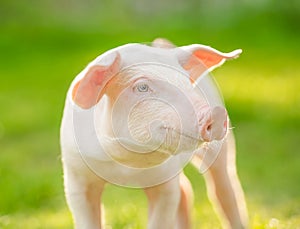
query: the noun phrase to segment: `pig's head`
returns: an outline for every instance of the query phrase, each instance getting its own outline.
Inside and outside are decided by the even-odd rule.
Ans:
[[[112,50],[102,55],[94,61],[83,71],[82,76],[74,85],[72,92],[72,100],[83,109],[90,109],[101,104],[95,117],[101,119],[100,123],[95,122],[98,135],[110,140],[105,148],[112,157],[118,161],[127,165],[140,168],[158,165],[173,155],[185,152],[192,152],[201,146],[202,142],[209,142],[223,139],[226,135],[228,124],[227,112],[224,107],[210,104],[206,94],[196,82],[207,72],[222,64],[225,60],[237,57],[241,51],[237,50],[230,53],[222,53],[209,47],[201,45],[191,45],[177,48],[154,43],[152,47],[139,44],[126,45]]]

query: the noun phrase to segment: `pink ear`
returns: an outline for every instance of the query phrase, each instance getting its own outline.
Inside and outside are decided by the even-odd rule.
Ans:
[[[207,46],[201,45],[199,45],[195,44],[197,45],[192,45],[181,47],[181,49],[188,53],[188,57],[180,61],[183,67],[190,72],[190,78],[192,82],[196,81],[205,71],[211,71],[215,68],[221,65],[225,62],[225,60],[238,58],[237,57],[241,54],[242,50],[241,49],[235,50],[229,53],[224,53],[220,52],[217,50]]]
[[[72,95],[73,100],[76,104],[82,108],[87,109],[91,107],[97,103],[101,98],[103,94],[103,90],[107,83],[119,72],[120,66],[120,57],[119,53],[116,53],[112,63],[106,66],[102,65],[94,65],[89,68],[82,79],[78,82],[77,82],[73,88]]]

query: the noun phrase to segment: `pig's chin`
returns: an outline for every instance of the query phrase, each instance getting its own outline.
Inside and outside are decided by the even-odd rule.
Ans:
[[[166,161],[171,155],[166,151],[152,145],[150,145],[139,143],[128,138],[121,138],[102,136],[100,140],[102,146],[106,154],[110,156],[112,160],[124,166],[128,167],[144,169],[154,167],[160,165]]]
[[[133,140],[129,138],[121,137],[110,137],[106,136],[101,138],[101,144],[104,149],[106,154],[110,156],[113,160],[125,166],[135,168],[148,168],[158,166],[166,162],[169,158],[177,155],[183,153],[193,153],[203,142],[195,136],[181,132],[172,128],[167,128],[163,127],[161,132],[156,134],[151,141],[142,142]],[[165,131],[165,135],[161,133]]]

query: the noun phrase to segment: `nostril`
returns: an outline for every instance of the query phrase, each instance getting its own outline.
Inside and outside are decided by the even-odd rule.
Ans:
[[[203,126],[202,130],[201,135],[204,141],[210,141],[212,136],[210,135],[212,135],[213,127],[213,123],[210,121],[206,123],[207,124]]]

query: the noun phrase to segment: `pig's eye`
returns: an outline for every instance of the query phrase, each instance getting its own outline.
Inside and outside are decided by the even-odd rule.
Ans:
[[[149,86],[147,84],[143,83],[143,84],[136,85],[138,86],[136,87],[139,92],[148,92],[149,90]]]

